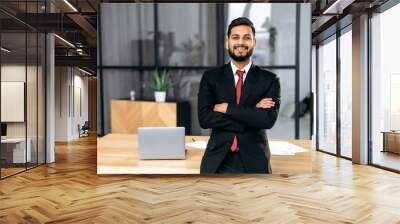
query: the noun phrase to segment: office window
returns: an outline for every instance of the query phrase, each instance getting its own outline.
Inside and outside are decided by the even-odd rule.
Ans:
[[[349,26],[340,37],[340,117],[341,125],[340,123],[341,131],[341,145],[340,149],[341,151],[341,155],[350,158],[352,157],[352,37],[351,26]]]
[[[229,23],[235,18],[244,16],[249,18],[253,23],[255,27],[257,44],[253,56],[254,63],[258,65],[262,65],[266,66],[271,65],[295,65],[296,33],[296,4],[262,3],[230,3],[226,5],[227,17],[225,24],[225,35],[227,31]],[[227,62],[229,60],[229,56],[226,51],[225,58]]]
[[[111,110],[110,112],[111,104],[111,100],[116,99],[130,99],[130,91],[135,91],[135,95],[137,99],[140,99],[140,87],[141,89],[140,72],[136,71],[121,69],[105,69],[102,74],[103,78],[103,83],[105,83],[103,91],[103,99],[101,103],[98,103],[98,111],[102,111],[104,114],[104,129],[107,133],[111,133]]]
[[[121,3],[117,4],[109,3],[102,3],[100,9],[101,29],[101,39],[102,65],[109,66],[129,66],[152,65],[155,63],[154,56],[154,5],[149,3],[147,4],[139,4]]]
[[[196,69],[170,69],[168,71],[171,83],[171,86],[167,93],[167,97],[166,100],[172,102],[186,102],[190,104],[190,124],[191,130],[189,130],[192,135],[205,135],[210,134],[209,130],[202,129],[198,121],[197,104],[198,100],[197,96],[199,88],[200,81],[203,74],[205,70]],[[144,84],[146,88],[144,90],[144,99],[154,101],[154,91],[152,87],[153,79],[153,75],[154,71],[148,71],[144,76]]]
[[[318,75],[318,100],[319,98],[318,107],[318,118],[319,116],[318,127],[319,128],[318,139],[319,149],[328,152],[336,154],[336,73],[336,36],[333,36],[319,46],[318,51],[318,62],[319,68]]]
[[[400,51],[400,42],[399,44],[400,34],[397,29],[400,18],[400,5],[397,5],[381,13],[373,15],[371,22],[372,45],[371,54],[371,65],[372,69],[371,78],[371,113],[372,155],[372,163],[393,169],[400,170],[400,159],[399,152],[400,145],[395,142],[400,142],[400,106],[399,102],[400,90],[400,64],[398,59],[398,55]]]
[[[282,70],[270,70],[277,75],[280,81],[281,89],[281,103],[277,121],[276,122],[272,129],[268,130],[268,137],[275,138],[288,138],[290,139],[295,138],[295,87],[295,83],[293,79],[295,71],[293,70],[286,70],[280,69]]]
[[[166,99],[171,101],[176,100],[197,100],[197,93],[201,77],[205,70],[200,70],[178,69],[168,69],[167,72],[169,77],[170,83],[170,87],[168,90]],[[143,94],[142,98],[148,100],[154,100],[154,90],[153,86],[154,82],[154,74],[155,70],[144,71],[142,86],[143,88]],[[159,70],[160,74],[164,72],[164,70]],[[197,102],[192,102],[197,104]]]
[[[158,24],[159,32],[158,45],[160,65],[177,66],[213,66],[217,65],[217,56],[216,51],[217,47],[216,34],[217,27],[216,16],[216,6],[215,4],[171,3],[158,4]]]

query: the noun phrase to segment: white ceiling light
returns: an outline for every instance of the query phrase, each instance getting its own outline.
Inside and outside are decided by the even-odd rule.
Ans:
[[[327,8],[322,14],[342,14],[344,9],[353,3],[356,0],[337,0]]]
[[[3,51],[7,53],[10,53],[12,51],[6,48],[2,47],[1,46],[1,51]]]
[[[75,45],[74,45],[70,42],[60,36],[56,34],[54,34],[55,36],[56,37],[68,45],[74,48],[75,48]]]
[[[89,76],[93,75],[87,71],[82,69],[78,67],[78,71],[79,70],[84,73],[89,75]]]
[[[78,12],[78,11],[68,0],[64,0],[64,1],[74,12]]]

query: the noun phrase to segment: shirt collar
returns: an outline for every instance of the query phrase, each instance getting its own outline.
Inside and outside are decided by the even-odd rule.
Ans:
[[[251,65],[252,65],[252,61],[250,59],[250,62],[242,69],[245,71],[245,75],[247,74],[250,69]],[[236,67],[232,61],[230,61],[231,69],[232,67],[233,74],[236,74],[237,69],[238,71],[237,65]]]

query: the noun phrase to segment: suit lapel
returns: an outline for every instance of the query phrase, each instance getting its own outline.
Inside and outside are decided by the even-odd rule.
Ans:
[[[244,84],[242,90],[242,92],[239,105],[243,105],[244,104],[249,95],[251,90],[256,87],[257,77],[258,74],[254,65],[251,65],[245,80],[244,79]]]
[[[229,63],[227,64],[225,64],[224,68],[223,83],[225,83],[226,93],[228,103],[235,103],[236,101],[236,93],[235,82],[233,74],[232,69]]]

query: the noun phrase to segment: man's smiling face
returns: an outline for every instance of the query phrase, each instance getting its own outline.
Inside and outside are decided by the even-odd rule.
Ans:
[[[226,47],[228,50],[230,57],[235,61],[242,62],[240,61],[245,61],[249,58],[250,58],[252,54],[256,44],[256,41],[254,35],[253,35],[251,27],[244,25],[239,25],[239,26],[232,27],[231,32],[226,41]]]

